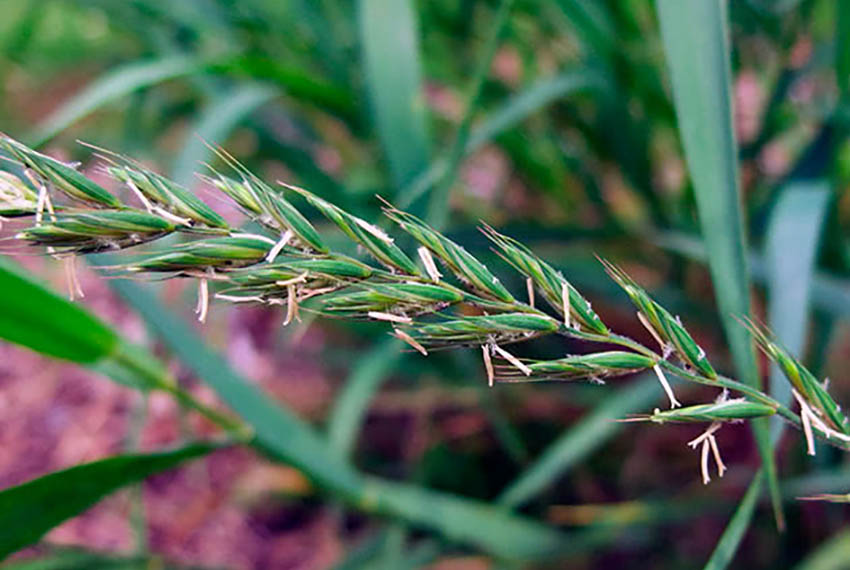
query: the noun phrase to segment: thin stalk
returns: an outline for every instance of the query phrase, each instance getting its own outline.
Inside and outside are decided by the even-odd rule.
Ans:
[[[482,56],[475,71],[466,108],[448,156],[447,166],[441,182],[432,190],[427,215],[428,222],[434,227],[439,230],[444,227],[448,217],[448,202],[451,188],[457,176],[466,148],[474,115],[479,105],[483,86],[491,66],[492,61],[499,46],[501,36],[508,21],[508,16],[514,0],[503,0],[500,4]]]
[[[114,356],[115,361],[138,375],[140,379],[147,381],[154,389],[158,389],[168,393],[174,397],[180,405],[197,412],[235,437],[239,441],[248,441],[253,437],[252,430],[240,420],[224,414],[202,403],[178,386],[174,378],[170,376],[164,368],[157,366],[151,366],[150,363],[140,361],[133,352],[125,351],[118,351]]]

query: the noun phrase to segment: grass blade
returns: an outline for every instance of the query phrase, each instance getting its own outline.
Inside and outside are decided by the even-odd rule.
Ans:
[[[108,494],[124,486],[141,480],[152,474],[167,470],[186,460],[199,457],[214,450],[216,446],[205,444],[195,444],[181,449],[153,454],[121,455],[55,472],[0,492],[0,559],[36,541],[49,530],[64,521],[86,510]]]
[[[6,260],[0,260],[0,338],[26,347],[46,355],[83,364],[91,364],[108,357],[117,351],[121,342],[117,334],[82,308],[62,298],[24,276]]]
[[[172,56],[151,61],[135,62],[111,70],[60,106],[57,110],[46,118],[26,139],[34,147],[40,146],[77,121],[105,105],[139,89],[192,73],[198,70],[204,63],[199,59],[183,56]]]
[[[235,87],[230,91],[218,97],[202,112],[197,121],[190,129],[185,143],[172,168],[172,180],[185,187],[192,187],[195,180],[195,174],[202,163],[207,162],[213,153],[209,146],[222,142],[248,116],[277,95],[277,90],[267,85],[255,83],[249,83]]]
[[[845,2],[837,2],[835,6],[837,11],[836,18],[836,39],[835,68],[837,85],[842,96],[846,100],[850,92],[850,6]]]
[[[328,427],[329,444],[344,458],[350,456],[369,404],[381,385],[400,361],[403,354],[402,342],[393,339],[388,339],[361,357],[346,380],[344,388],[334,403]]]
[[[320,108],[352,122],[357,118],[353,95],[345,88],[329,82],[322,78],[289,62],[285,63],[260,56],[245,55],[211,66],[213,71],[275,84],[289,97]]]
[[[0,338],[52,357],[64,359],[81,364],[120,383],[142,391],[157,389],[170,393],[182,405],[197,411],[229,430],[238,430],[238,426],[231,420],[197,401],[178,387],[165,367],[144,349],[126,342],[107,326],[80,306],[58,296],[46,288],[24,276],[9,263],[0,258]]]
[[[838,318],[850,318],[850,281],[836,277],[819,271],[814,273],[811,284],[811,302],[814,308]],[[707,263],[707,254],[702,243],[698,238],[677,232],[662,232],[652,237],[651,241],[660,247],[701,263]],[[751,250],[748,256],[753,278],[757,283],[767,283],[766,274],[766,265],[764,257]]]
[[[735,319],[750,314],[748,268],[738,175],[737,147],[732,124],[732,108],[726,4],[725,0],[703,0],[691,2],[660,0],[657,7],[665,53],[673,88],[673,96],[683,145],[695,193],[699,220],[709,260],[709,266],[721,320],[740,379],[751,386],[760,385],[751,338]],[[752,426],[764,467],[778,525],[784,527],[777,473],[765,420],[754,420]]]
[[[553,442],[531,466],[500,494],[497,500],[498,504],[506,507],[517,508],[551,484],[612,437],[621,429],[622,424],[612,421],[623,417],[627,414],[643,409],[658,398],[657,382],[653,376],[639,379],[632,385],[607,398],[591,413]]]
[[[427,167],[429,159],[429,142],[426,124],[426,109],[422,89],[417,25],[413,2],[409,0],[360,0],[358,5],[360,33],[368,94],[371,110],[384,153],[388,162],[393,181],[397,188],[401,188]]]
[[[820,545],[817,549],[810,553],[801,563],[794,567],[794,570],[841,570],[847,568],[847,564],[850,559],[850,530],[843,530],[838,532]]]
[[[704,567],[704,570],[724,570],[731,562],[749,526],[763,486],[763,470],[760,470],[753,479],[744,496],[716,546],[709,560]]]
[[[766,277],[769,289],[768,323],[778,339],[793,356],[802,358],[809,310],[809,299],[819,240],[824,221],[830,193],[827,183],[822,181],[792,183],[783,191],[773,212],[768,228],[765,249]],[[791,388],[778,366],[774,362],[771,366],[770,381],[770,393],[773,398],[787,405],[791,400]],[[784,424],[778,420],[771,421],[771,437],[776,442]]]
[[[574,93],[605,89],[606,83],[602,75],[586,67],[568,70],[551,78],[543,79],[511,98],[502,106],[488,116],[479,126],[472,129],[463,152],[465,156],[470,154],[503,133],[513,128],[534,113],[562,98]],[[445,175],[448,168],[448,160],[444,157],[434,161],[425,172],[418,176],[399,193],[398,208],[407,208],[429,190]]]

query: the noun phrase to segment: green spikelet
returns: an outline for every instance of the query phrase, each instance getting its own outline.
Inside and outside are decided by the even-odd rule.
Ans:
[[[634,373],[650,368],[655,364],[655,360],[639,354],[621,351],[610,351],[592,354],[571,356],[559,359],[540,361],[525,361],[526,366],[531,370],[531,375],[525,375],[514,366],[506,365],[496,366],[496,376],[500,381],[511,382],[526,382],[556,380],[583,380],[600,381],[604,378]]]
[[[228,228],[226,221],[218,214],[191,192],[172,181],[154,172],[134,164],[108,166],[107,171],[116,179],[136,189],[150,201],[175,215],[212,228]]]
[[[775,361],[793,387],[813,408],[822,412],[829,426],[838,431],[845,434],[850,434],[847,424],[847,420],[841,413],[838,405],[829,394],[822,383],[804,366],[776,341],[768,330],[749,320],[744,323],[761,349],[772,361]]]
[[[175,247],[164,253],[144,258],[123,266],[124,270],[136,272],[146,271],[155,272],[166,272],[195,275],[209,268],[220,270],[242,267],[261,262],[266,256],[272,245],[266,241],[252,237],[235,236],[206,239]]]
[[[400,271],[406,274],[418,276],[420,272],[414,263],[382,230],[360,218],[355,216],[303,189],[295,186],[285,185],[285,187],[298,193],[343,231],[350,238],[363,247],[380,262],[389,267]]]
[[[244,177],[242,181],[238,181],[219,175],[217,179],[211,179],[214,185],[237,202],[244,210],[255,217],[259,223],[280,233],[290,230],[301,244],[316,252],[324,253],[328,251],[317,231],[307,219],[288,201],[284,197],[240,165],[238,166]]]
[[[133,210],[96,210],[87,212],[61,212],[55,219],[21,231],[16,237],[36,245],[48,246],[78,253],[88,253],[130,247],[158,238],[175,230],[174,224],[157,216]]]
[[[34,190],[21,180],[10,173],[4,172],[0,172],[0,217],[18,217],[32,215],[36,213],[38,196],[36,191]]]
[[[484,234],[499,248],[500,255],[519,272],[532,280],[552,308],[564,317],[564,287],[568,293],[570,321],[578,323],[579,327],[591,332],[605,335],[609,334],[609,330],[593,310],[590,303],[554,268],[531,252],[527,247],[513,239],[497,232],[489,226],[484,225],[483,230]]]
[[[683,361],[687,363],[707,378],[716,378],[717,374],[707,359],[704,351],[693,339],[678,319],[654,301],[643,289],[618,267],[604,260],[600,260],[611,278],[621,286],[655,333],[672,348]]]
[[[658,423],[675,422],[694,423],[731,422],[774,415],[776,411],[773,407],[741,398],[668,410],[661,410],[657,409],[645,419]]]
[[[424,345],[471,344],[485,344],[491,341],[505,343],[529,339],[542,334],[558,331],[558,322],[548,316],[525,313],[506,313],[497,315],[465,317],[433,324],[418,325],[410,331],[411,336],[418,342]]]
[[[105,189],[87,178],[73,167],[40,153],[5,135],[0,135],[0,146],[21,162],[28,169],[35,173],[42,183],[56,188],[74,200],[97,207],[108,208],[122,208],[122,203]]]
[[[514,302],[514,298],[494,275],[478,260],[470,254],[462,247],[447,238],[414,216],[391,207],[385,207],[384,212],[404,230],[444,263],[454,274],[457,278],[480,294],[491,297],[506,303]]]
[[[326,310],[333,313],[364,317],[370,312],[390,312],[394,314],[412,316],[436,311],[463,300],[463,295],[456,291],[438,285],[409,283],[399,283],[395,284],[373,284],[356,287],[354,291],[346,290],[326,297],[323,305]]]

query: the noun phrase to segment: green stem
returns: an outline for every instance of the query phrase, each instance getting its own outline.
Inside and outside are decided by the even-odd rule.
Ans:
[[[200,402],[187,392],[180,388],[176,381],[158,361],[152,360],[147,353],[127,344],[121,344],[113,356],[114,360],[146,382],[149,387],[167,392],[175,398],[181,406],[196,411],[201,415],[231,434],[239,441],[246,442],[252,439],[253,435],[251,429],[239,420],[224,414]]]
[[[476,69],[466,109],[448,156],[448,163],[443,177],[440,184],[433,189],[428,208],[427,221],[439,231],[444,226],[448,217],[448,201],[451,188],[457,176],[460,165],[462,161],[469,136],[474,114],[479,104],[484,83],[499,45],[500,38],[508,20],[508,16],[514,0],[502,0],[488,38],[485,49]]]

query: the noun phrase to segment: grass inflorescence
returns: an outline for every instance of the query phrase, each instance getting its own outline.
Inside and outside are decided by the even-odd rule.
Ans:
[[[182,233],[190,240],[137,256],[110,269],[119,276],[150,275],[198,280],[198,320],[205,321],[211,298],[230,303],[276,304],[285,307],[285,325],[299,319],[301,309],[327,316],[384,322],[392,334],[426,357],[434,349],[473,347],[480,351],[489,384],[548,380],[597,381],[649,370],[658,377],[671,406],[631,421],[706,423],[706,431],[688,444],[701,451],[702,481],[709,482],[708,458],[713,455],[719,476],[725,471],[715,434],[724,424],[777,414],[804,431],[809,453],[815,453],[815,438],[850,450],[850,427],[825,386],[775,341],[768,331],[748,319],[744,322],[767,357],[778,364],[791,384],[799,414],[757,389],[718,374],[681,321],[660,305],[618,266],[601,259],[609,276],[625,291],[637,310],[637,319],[650,332],[657,346],[646,346],[612,331],[565,276],[518,241],[485,225],[482,230],[499,256],[526,279],[525,301],[508,290],[484,263],[425,222],[384,202],[384,214],[419,245],[414,255],[407,254],[387,231],[301,188],[286,184],[268,185],[220,148],[216,154],[232,172],[224,174],[212,169],[202,177],[237,205],[260,229],[254,234],[233,226],[189,190],[127,158],[104,150],[105,172],[129,190],[138,206],[129,205],[70,165],[41,154],[4,135],[0,144],[23,168],[24,178],[0,172],[0,217],[31,219],[31,225],[15,234],[17,240],[41,248],[69,264],[69,285],[73,295],[82,294],[72,268],[75,255],[125,249]],[[557,335],[590,341],[605,347],[593,353],[542,360],[519,358],[505,347],[546,335]],[[371,258],[371,264],[331,250],[310,220],[296,205],[299,201],[315,208]],[[667,374],[722,390],[715,402],[681,405],[667,379]],[[546,308],[539,307],[536,299],[545,300]]]

